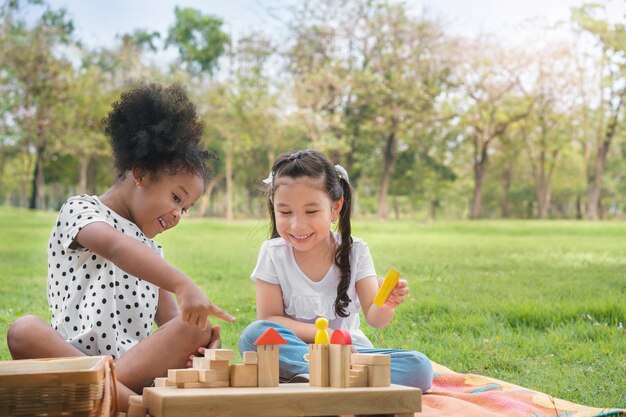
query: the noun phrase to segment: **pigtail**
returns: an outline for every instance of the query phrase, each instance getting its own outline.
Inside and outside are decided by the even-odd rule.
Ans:
[[[348,290],[350,283],[351,268],[350,259],[352,245],[351,222],[352,190],[348,180],[340,177],[339,182],[343,190],[344,202],[341,210],[339,214],[338,225],[338,229],[341,238],[341,242],[335,253],[334,260],[340,271],[340,281],[337,288],[337,295],[334,306],[336,314],[341,317],[348,317],[349,313],[345,310],[352,301],[348,295]]]

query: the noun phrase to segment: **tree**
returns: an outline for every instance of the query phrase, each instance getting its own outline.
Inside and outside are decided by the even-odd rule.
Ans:
[[[55,55],[55,47],[69,43],[74,24],[65,17],[65,10],[54,11],[46,6],[44,12],[31,29],[26,25],[25,20],[17,17],[19,11],[19,2],[11,2],[2,11],[3,25],[0,35],[0,63],[2,61],[3,89],[11,91],[14,106],[9,110],[16,128],[16,136],[24,150],[35,149],[35,162],[29,207],[34,208],[45,208],[45,191],[44,160],[48,146],[63,130],[62,121],[58,114],[63,104],[71,74],[71,67],[69,62]]]
[[[372,161],[371,154],[378,156],[380,168],[369,172],[380,173],[378,211],[379,218],[387,217],[387,199],[399,147],[414,142],[415,138],[407,139],[405,133],[416,130],[411,125],[424,122],[433,112],[433,104],[443,88],[448,70],[446,61],[433,59],[446,39],[434,24],[410,18],[404,5],[395,5],[385,1],[367,1],[347,2],[327,0],[322,2],[305,2],[292,21],[291,37],[295,40],[289,51],[289,68],[294,77],[294,94],[311,141],[314,146],[330,153],[334,160],[346,160],[348,171],[354,172],[353,160],[362,158]],[[354,179],[360,178],[358,169]]]
[[[626,50],[626,28],[624,23],[609,23],[605,8],[599,4],[588,4],[573,10],[572,16],[575,27],[581,35],[586,35],[592,37],[596,51],[596,63],[595,68],[597,72],[598,87],[593,97],[587,98],[586,106],[592,106],[592,102],[597,104],[592,112],[597,114],[595,118],[585,117],[583,129],[588,132],[582,140],[583,144],[582,148],[586,165],[587,197],[587,217],[591,219],[599,219],[600,213],[602,179],[607,163],[611,143],[623,127],[624,119],[624,102],[626,98],[626,62],[625,58]],[[589,129],[588,123],[593,123],[593,128]],[[584,112],[589,115],[587,108]]]
[[[218,67],[218,60],[225,52],[231,41],[229,36],[221,30],[223,23],[222,19],[209,15],[203,15],[198,9],[175,7],[175,24],[169,30],[165,46],[175,45],[178,49],[182,62],[186,64],[187,70],[191,73],[197,75],[205,73],[211,76]]]
[[[522,63],[513,57],[513,54],[501,47],[485,40],[482,44],[466,45],[469,55],[461,69],[465,79],[462,89],[468,99],[461,120],[466,129],[463,135],[465,140],[470,141],[473,149],[472,161],[474,181],[474,187],[470,213],[470,218],[477,219],[482,216],[482,192],[491,146],[497,139],[503,136],[512,124],[528,116],[533,103],[523,96],[519,79]]]

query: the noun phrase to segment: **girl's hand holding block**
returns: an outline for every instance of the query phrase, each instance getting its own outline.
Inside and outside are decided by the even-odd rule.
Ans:
[[[390,268],[386,276],[373,301],[377,306],[382,307],[390,295],[392,291],[396,286],[398,284],[400,275],[398,271],[392,268]]]

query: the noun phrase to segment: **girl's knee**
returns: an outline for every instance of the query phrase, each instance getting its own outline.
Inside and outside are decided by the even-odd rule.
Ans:
[[[42,326],[46,330],[50,330],[50,328],[41,318],[31,315],[27,315],[19,318],[11,324],[7,333],[7,343],[9,351],[14,359],[19,359],[24,357],[28,348],[31,344],[34,335],[41,334]]]
[[[432,386],[433,371],[432,364],[426,355],[420,352],[412,351],[401,351],[392,356],[392,362],[395,362],[395,371],[392,369],[392,383],[419,388],[424,392],[428,390]]]
[[[209,343],[212,331],[212,327],[209,322],[204,330],[199,328],[199,327],[188,323],[182,320],[171,320],[165,325],[174,327],[169,331],[172,331],[172,336],[178,340],[188,342],[191,350],[192,350],[200,346],[205,346]]]
[[[432,364],[427,356],[420,352],[411,351],[411,364],[412,374],[414,375],[413,386],[420,388],[424,392],[428,390],[432,386],[433,372]]]
[[[240,352],[256,350],[254,343],[268,328],[277,326],[277,323],[265,320],[258,320],[253,322],[246,327],[241,334],[238,345]]]

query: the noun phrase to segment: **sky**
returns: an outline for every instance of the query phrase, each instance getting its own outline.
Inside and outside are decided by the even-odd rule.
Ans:
[[[201,10],[203,14],[209,14],[221,17],[225,22],[223,29],[235,39],[240,35],[255,29],[278,34],[281,25],[273,15],[278,7],[299,0],[48,0],[54,8],[64,7],[74,22],[77,37],[91,47],[111,46],[115,44],[117,34],[129,33],[137,29],[157,31],[165,36],[169,27],[174,23],[174,7],[191,7]],[[569,20],[571,8],[592,0],[476,0],[391,0],[405,3],[412,14],[436,19],[442,23],[447,33],[472,37],[482,34],[495,33],[514,39],[528,19],[534,19],[546,24]],[[610,15],[623,21],[626,10],[626,0],[609,0]]]

